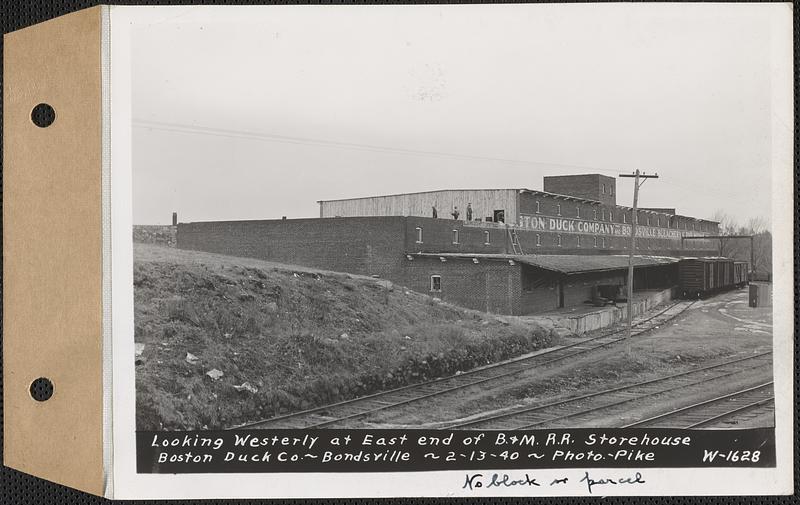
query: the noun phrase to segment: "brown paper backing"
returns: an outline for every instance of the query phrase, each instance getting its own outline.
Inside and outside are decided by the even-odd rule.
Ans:
[[[3,341],[4,463],[12,468],[94,494],[103,495],[102,286],[101,167],[101,7],[97,7],[67,15],[4,36],[4,57],[3,286],[4,330]],[[44,101],[56,111],[56,121],[48,128],[38,128],[31,120],[31,109]],[[30,383],[40,376],[52,380],[55,392],[49,400],[37,403],[29,394]]]

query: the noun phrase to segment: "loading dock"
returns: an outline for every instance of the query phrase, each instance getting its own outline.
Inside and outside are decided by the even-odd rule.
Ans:
[[[589,307],[600,288],[623,287],[626,283],[628,256],[612,255],[525,255],[450,253],[415,253],[407,256],[406,268],[408,286],[416,290],[425,289],[416,286],[416,279],[437,275],[440,279],[440,291],[434,295],[447,301],[479,310],[512,315],[524,315],[578,307]],[[634,261],[638,273],[636,291],[672,289],[671,280],[676,278],[677,258],[663,257],[635,256]]]

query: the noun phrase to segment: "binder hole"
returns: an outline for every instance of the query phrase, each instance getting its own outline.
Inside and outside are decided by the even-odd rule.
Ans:
[[[51,398],[53,394],[54,390],[53,384],[48,378],[40,377],[33,381],[30,386],[30,391],[31,397],[37,401],[43,402]]]
[[[31,113],[31,121],[37,126],[41,128],[45,128],[51,125],[55,120],[55,111],[49,104],[41,103],[34,107]]]

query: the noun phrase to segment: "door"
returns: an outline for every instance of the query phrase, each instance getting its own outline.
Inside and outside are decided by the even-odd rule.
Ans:
[[[759,306],[758,293],[758,286],[752,283],[749,287],[749,306],[754,308]]]

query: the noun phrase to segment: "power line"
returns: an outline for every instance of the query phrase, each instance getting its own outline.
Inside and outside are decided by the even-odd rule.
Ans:
[[[522,165],[530,165],[577,170],[586,170],[617,175],[627,173],[620,170],[602,169],[596,167],[577,165],[485,156],[470,155],[458,153],[418,150],[395,147],[326,140],[322,139],[277,135],[244,130],[227,129],[175,123],[140,120],[133,120],[134,127],[161,131],[253,140],[280,143],[304,145],[360,151],[451,159],[474,161],[483,161]],[[720,192],[718,188],[696,187],[686,187],[673,182],[663,181],[668,185],[697,194],[704,195],[711,193],[721,198],[732,198],[743,202],[747,200],[740,195]]]
[[[456,159],[465,160],[485,161],[524,165],[533,165],[608,173],[616,175],[623,171],[585,166],[524,160],[433,151],[418,150],[395,147],[335,141],[319,139],[278,135],[242,130],[225,129],[175,123],[135,120],[132,126],[146,129],[170,132],[255,140],[291,144],[312,145],[323,147],[346,149],[361,151]]]

